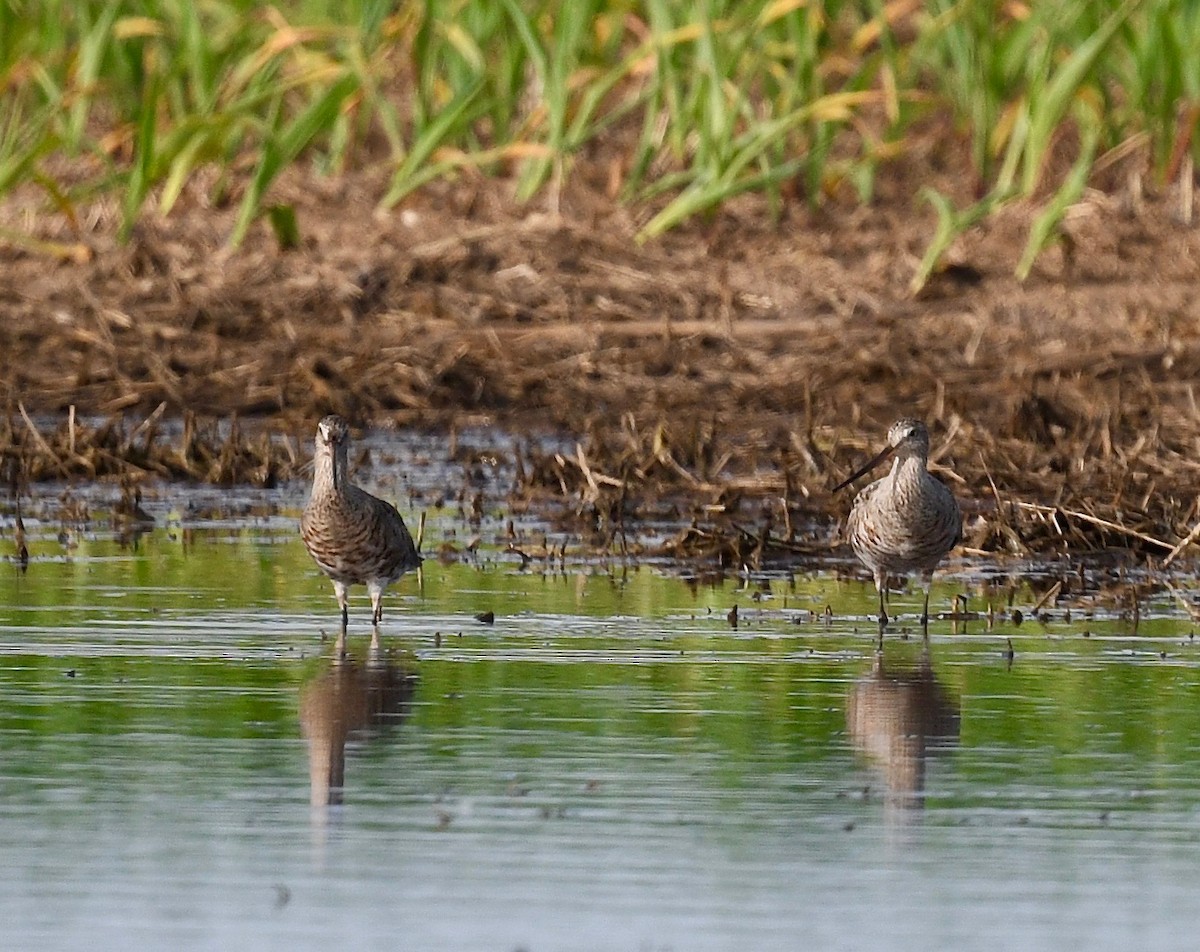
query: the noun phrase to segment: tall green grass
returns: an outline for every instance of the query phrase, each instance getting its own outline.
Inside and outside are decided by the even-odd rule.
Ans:
[[[200,167],[219,169],[209,188],[240,203],[229,241],[237,245],[269,206],[272,183],[295,161],[329,172],[383,161],[391,173],[379,201],[389,207],[435,177],[485,173],[512,175],[518,197],[555,196],[585,149],[619,162],[623,200],[648,209],[641,237],[648,240],[747,191],[764,194],[775,209],[795,193],[816,205],[837,192],[869,203],[884,163],[915,161],[922,136],[949,133],[969,180],[947,193],[923,190],[939,221],[913,283],[919,287],[956,236],[1009,201],[1024,198],[1042,204],[1019,270],[1025,274],[1100,161],[1138,151],[1161,182],[1171,181],[1197,147],[1195,131],[1200,112],[1200,4],[1192,0],[872,0],[818,3],[801,0],[360,0],[306,0],[269,6],[234,0],[0,0],[0,193],[25,184],[44,190],[49,207],[69,216],[76,205],[100,194],[119,196],[126,233],[150,205],[168,214]]]

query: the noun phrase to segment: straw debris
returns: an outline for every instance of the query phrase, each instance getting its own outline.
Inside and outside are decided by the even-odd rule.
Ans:
[[[0,471],[9,474],[9,482],[17,491],[33,482],[49,480],[94,480],[115,477],[121,480],[150,477],[225,485],[246,484],[268,488],[295,476],[301,461],[291,442],[263,432],[252,438],[246,436],[235,417],[227,423],[215,420],[199,421],[194,414],[184,413],[182,426],[166,427],[160,421],[165,404],[134,426],[120,416],[93,425],[78,420],[73,413],[65,420],[38,426],[20,403],[0,419]]]
[[[581,165],[557,198],[569,216],[530,210],[495,181],[435,185],[407,199],[402,214],[376,215],[369,171],[332,183],[291,170],[280,177],[276,198],[294,205],[305,236],[299,249],[282,251],[264,229],[233,254],[221,246],[232,211],[183,202],[170,219],[141,223],[128,246],[105,240],[117,223],[111,210],[95,209],[95,256],[55,268],[25,249],[0,251],[0,390],[8,396],[0,436],[5,472],[18,482],[133,476],[264,485],[299,476],[316,419],[335,411],[360,424],[438,430],[490,426],[500,442],[519,441],[513,505],[554,505],[589,544],[614,553],[659,552],[751,565],[829,551],[852,496],[828,489],[874,449],[895,417],[916,414],[931,426],[935,469],[964,504],[967,552],[1074,555],[1109,549],[1172,566],[1196,551],[1200,473],[1200,299],[1195,278],[1200,232],[1173,223],[1169,197],[1142,188],[1137,208],[1085,197],[1071,221],[1071,255],[1048,250],[1025,283],[1012,277],[1035,206],[1013,202],[954,247],[954,271],[934,276],[916,300],[907,287],[931,223],[907,204],[920,182],[916,166],[888,166],[874,207],[791,205],[777,227],[758,196],[730,203],[708,221],[683,225],[654,242],[636,243],[637,224],[598,187],[604,167]],[[674,539],[650,538],[644,527],[666,523]],[[65,239],[47,219],[42,238]]]

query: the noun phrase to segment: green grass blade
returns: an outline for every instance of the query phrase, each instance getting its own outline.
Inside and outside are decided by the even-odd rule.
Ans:
[[[1097,31],[1083,41],[1055,72],[1043,90],[1031,99],[1029,134],[1023,166],[1022,191],[1026,196],[1032,194],[1037,187],[1051,140],[1077,94],[1084,79],[1090,73],[1109,44],[1140,2],[1140,0],[1126,0]]]
[[[483,106],[479,101],[484,87],[483,80],[478,80],[475,85],[465,90],[430,122],[419,138],[412,146],[407,156],[392,175],[388,190],[380,204],[384,208],[392,207],[413,190],[419,170],[454,131],[469,123]]]
[[[1034,221],[1020,260],[1015,271],[1016,277],[1022,282],[1027,279],[1037,258],[1058,234],[1059,227],[1067,209],[1079,200],[1086,185],[1095,157],[1099,134],[1099,122],[1085,120],[1085,139],[1079,156],[1073,166],[1070,174]]]
[[[956,209],[950,200],[932,188],[926,187],[921,190],[919,197],[933,206],[937,215],[937,222],[934,235],[910,282],[909,291],[914,295],[922,289],[948,249],[960,235],[987,217],[1011,198],[1012,193],[998,190],[993,192],[962,210]]]
[[[240,207],[229,241],[232,248],[240,245],[259,210],[268,188],[285,166],[289,164],[322,133],[331,127],[345,101],[357,89],[357,79],[352,75],[344,75],[320,95],[284,130],[268,137],[263,149],[262,157]]]
[[[97,92],[106,53],[112,40],[112,28],[121,7],[116,3],[108,3],[101,8],[99,17],[89,25],[86,34],[81,37],[78,48],[77,63],[74,73],[72,101],[67,113],[65,135],[65,142],[69,148],[76,149],[82,145],[87,121]],[[81,5],[79,13],[85,8]]]
[[[152,67],[149,76],[145,77],[137,122],[133,165],[126,186],[120,235],[121,240],[127,240],[143,206],[146,196],[154,181],[158,108],[162,84],[161,75],[157,68]]]

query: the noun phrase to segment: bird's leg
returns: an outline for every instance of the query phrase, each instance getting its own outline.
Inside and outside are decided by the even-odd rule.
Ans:
[[[335,594],[341,611],[341,622],[343,636],[348,626],[348,587],[345,583],[338,581],[334,581]]]
[[[373,625],[377,627],[382,619],[382,606],[383,586],[376,583],[368,583],[368,588],[371,598],[373,611],[372,618]]]
[[[878,620],[881,631],[888,623],[889,619],[885,607],[885,603],[888,581],[886,573],[879,571],[875,572],[875,581],[879,597],[879,611]]]
[[[921,624],[923,633],[926,639],[928,638],[929,602],[931,586],[932,581],[931,576],[926,576],[924,580],[924,598],[923,611],[921,617]]]

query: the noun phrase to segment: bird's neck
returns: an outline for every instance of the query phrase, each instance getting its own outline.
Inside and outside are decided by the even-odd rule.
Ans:
[[[927,473],[925,461],[917,456],[896,457],[893,463],[890,478],[892,486],[910,485],[921,482],[925,477]]]
[[[347,482],[347,455],[344,449],[340,450],[322,449],[316,456],[314,462],[314,483],[324,491],[331,491],[338,494],[344,494]]]

